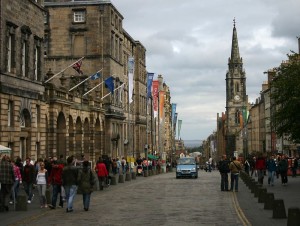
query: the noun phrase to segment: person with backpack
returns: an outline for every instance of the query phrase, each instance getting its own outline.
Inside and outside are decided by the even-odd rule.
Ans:
[[[221,191],[228,191],[228,173],[230,172],[229,167],[229,161],[227,159],[226,155],[223,155],[221,160],[219,162],[219,171],[221,175]]]
[[[238,160],[237,161],[235,155],[234,157],[233,155],[232,160],[229,165],[229,167],[231,174],[231,186],[230,191],[234,191],[235,188],[235,192],[238,192],[238,185],[239,173],[242,169],[242,167],[239,161]]]

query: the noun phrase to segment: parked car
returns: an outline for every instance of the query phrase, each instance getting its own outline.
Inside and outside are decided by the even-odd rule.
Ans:
[[[198,171],[197,164],[195,160],[195,158],[189,157],[182,157],[184,158],[180,158],[177,160],[176,173],[176,178],[189,177],[194,178],[198,178]]]

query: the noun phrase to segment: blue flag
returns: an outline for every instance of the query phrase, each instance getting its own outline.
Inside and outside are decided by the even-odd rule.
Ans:
[[[109,89],[112,94],[114,93],[114,79],[112,76],[106,79],[105,80],[105,86]]]
[[[147,99],[148,99],[150,98],[152,94],[152,90],[151,90],[154,74],[155,73],[147,73],[147,78],[148,76],[147,83]]]
[[[95,80],[101,77],[101,73],[99,72],[96,73],[90,77],[91,80]]]

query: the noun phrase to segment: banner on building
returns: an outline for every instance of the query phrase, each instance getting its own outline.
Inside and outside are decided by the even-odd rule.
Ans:
[[[158,94],[159,84],[158,80],[153,80],[152,85],[152,91],[153,105],[154,117],[157,117],[158,113]]]
[[[178,139],[181,139],[180,134],[181,130],[182,120],[178,120]]]
[[[129,57],[128,62],[128,90],[129,88],[128,94],[129,102],[130,104],[133,100],[133,85],[134,69],[134,59],[133,57]]]

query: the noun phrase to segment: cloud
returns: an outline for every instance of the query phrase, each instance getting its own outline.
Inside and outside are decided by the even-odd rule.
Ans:
[[[228,68],[228,61],[231,51],[233,21],[235,17],[239,43],[240,54],[243,59],[244,67],[247,76],[246,87],[249,98],[252,102],[259,97],[262,84],[267,78],[263,72],[280,64],[282,60],[286,60],[286,54],[293,50],[298,51],[296,36],[299,36],[300,20],[296,20],[300,6],[300,0],[288,0],[284,1],[276,0],[230,0],[226,1],[222,0],[207,1],[191,0],[187,1],[177,0],[162,0],[158,2],[147,0],[112,0],[113,4],[124,17],[123,27],[135,40],[139,40],[147,50],[146,55],[147,71],[162,75],[166,84],[170,87],[171,95],[171,102],[177,103],[178,118],[182,120],[181,137],[185,140],[205,139],[216,129],[217,113],[225,112],[226,100],[226,92],[225,79]]]

